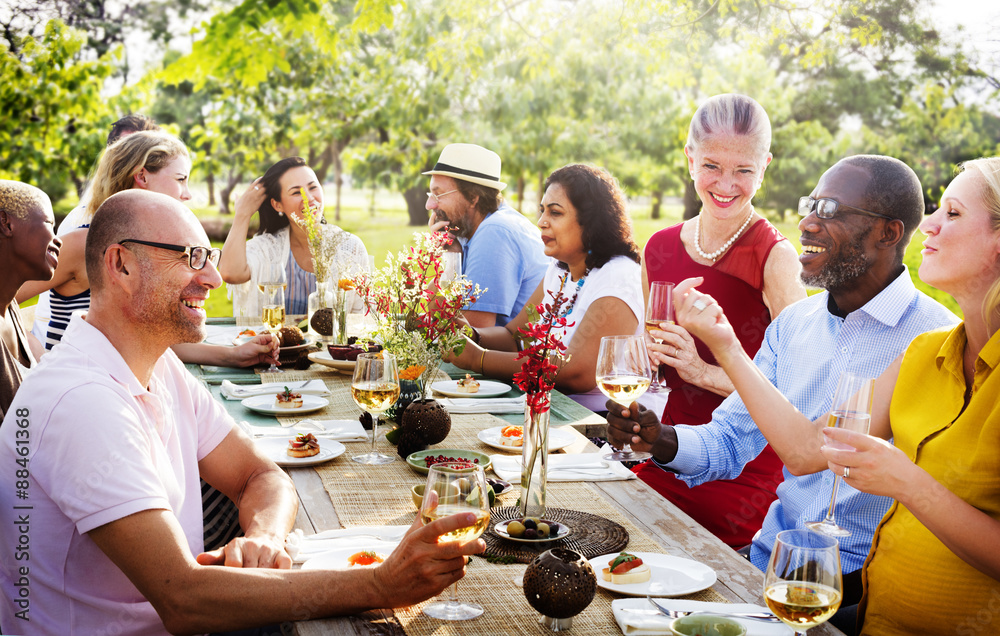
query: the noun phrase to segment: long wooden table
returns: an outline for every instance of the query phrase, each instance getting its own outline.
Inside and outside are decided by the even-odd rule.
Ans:
[[[605,505],[627,520],[661,548],[661,552],[697,560],[714,569],[719,578],[710,590],[730,602],[762,604],[762,573],[691,518],[640,480],[588,483]],[[307,535],[345,526],[316,467],[286,468],[296,487],[300,503],[295,525]],[[293,633],[303,636],[334,634],[377,634],[404,636],[408,633],[392,610],[376,610],[353,616],[296,622],[291,627]],[[563,451],[572,453],[593,452],[597,450],[580,432],[591,431],[604,420],[560,395],[554,395],[552,426],[568,425],[567,430],[576,430],[577,440]],[[314,364],[308,371],[260,375],[264,382],[321,377],[333,393],[348,391],[349,378]],[[433,634],[495,634],[495,624],[487,630],[482,619],[457,623],[441,622]],[[528,605],[520,588],[511,583],[495,593],[504,595],[510,612],[537,617],[537,613]],[[226,378],[241,383],[256,382],[254,376],[233,375],[226,370],[202,369],[189,364],[192,371],[211,387]],[[347,453],[325,466],[357,469],[358,465],[350,462],[349,456],[368,447],[368,443],[347,443]],[[574,633],[614,634],[621,632],[608,609],[599,629],[572,628]],[[451,415],[453,431],[482,426],[482,416]],[[390,511],[390,516],[413,519],[416,510],[409,504]],[[809,630],[817,636],[840,635],[840,631],[828,624]],[[344,412],[324,413],[320,417],[354,418],[360,410],[345,408]],[[493,567],[513,568],[517,566],[494,566],[478,558],[470,573]],[[521,422],[521,415],[497,416],[497,424],[508,422]],[[574,483],[549,482],[549,492],[555,492]],[[478,442],[472,449],[496,455],[496,450]],[[395,451],[383,438],[379,445],[383,452]],[[617,597],[599,588],[598,594],[613,598]],[[412,483],[419,483],[420,476],[412,473]],[[543,634],[549,631],[538,625],[536,633]],[[438,448],[451,447],[447,438]],[[363,470],[378,471],[383,467],[371,466]]]

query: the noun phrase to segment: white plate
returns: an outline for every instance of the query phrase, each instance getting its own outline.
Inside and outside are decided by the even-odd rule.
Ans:
[[[500,382],[490,380],[480,379],[480,388],[478,392],[474,393],[463,392],[458,390],[458,380],[440,381],[432,384],[431,388],[435,391],[448,397],[461,398],[479,398],[494,397],[505,394],[511,390],[511,386]]]
[[[301,414],[318,410],[323,408],[329,405],[329,400],[322,397],[311,395],[303,395],[303,406],[296,408],[283,408],[275,406],[275,398],[277,393],[273,394],[261,395],[244,399],[240,402],[244,407],[260,413],[273,415],[296,414]]]
[[[716,572],[702,563],[688,559],[658,553],[628,552],[638,557],[651,568],[651,579],[642,583],[628,584],[614,584],[603,580],[601,572],[618,553],[613,553],[596,557],[589,560],[597,576],[598,586],[613,592],[633,596],[653,596],[660,597],[681,596],[697,592],[711,587],[717,580]]]
[[[280,347],[280,352],[288,352],[299,351],[307,348],[313,346],[315,340],[306,336],[304,343],[299,345],[290,346],[284,347]]]
[[[288,455],[286,451],[289,439],[294,439],[297,435],[290,435],[286,437],[257,438],[254,441],[255,445],[270,459],[280,466],[288,466],[292,467],[316,465],[332,460],[345,452],[346,447],[338,441],[323,439],[318,439],[320,450],[319,454],[308,457],[293,457]]]
[[[518,453],[522,452],[522,446],[507,446],[500,444],[501,437],[500,433],[503,428],[499,426],[479,431],[478,438],[484,443],[494,448],[505,451]],[[576,440],[575,436],[571,433],[567,431],[550,428],[548,443],[550,452],[558,450],[570,445]]]
[[[388,542],[375,540],[370,537],[364,538],[355,538],[351,541],[354,545],[350,547],[338,548],[318,554],[306,560],[302,565],[302,570],[345,570],[355,567],[375,567],[373,566],[351,566],[348,561],[349,557],[359,552],[366,551],[372,551],[383,557],[387,557],[400,544],[396,542]]]
[[[550,535],[549,537],[542,539],[532,539],[513,537],[507,531],[507,525],[513,521],[513,519],[499,522],[493,527],[494,533],[505,539],[516,542],[531,543],[544,543],[561,540],[571,534],[571,528],[564,523],[559,522],[559,533],[554,536]]]
[[[209,336],[204,339],[205,343],[216,345],[233,345],[239,333],[242,329],[231,328],[224,331],[221,331]],[[254,329],[255,333],[264,333],[255,329]]]
[[[344,360],[336,360],[331,357],[328,351],[324,350],[323,351],[315,352],[308,354],[308,358],[312,361],[348,374],[352,374],[356,365],[356,361]]]

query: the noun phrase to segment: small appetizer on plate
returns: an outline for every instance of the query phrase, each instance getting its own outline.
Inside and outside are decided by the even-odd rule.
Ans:
[[[459,392],[472,393],[477,393],[480,388],[480,384],[476,379],[472,378],[471,374],[466,374],[466,378],[457,380],[456,390]]]
[[[609,567],[603,568],[601,574],[603,580],[619,585],[641,583],[649,580],[651,576],[651,570],[639,557],[625,552],[621,552],[609,562]]]
[[[294,439],[289,440],[286,452],[290,457],[303,458],[320,454],[320,446],[316,437],[311,433],[303,433],[298,435]]]
[[[348,557],[348,562],[349,566],[368,566],[381,564],[385,558],[373,551],[361,551]]]
[[[517,425],[510,425],[502,428],[500,432],[500,444],[504,446],[518,447],[522,447],[523,443],[523,426]]]
[[[275,408],[286,408],[290,409],[295,408],[301,408],[303,405],[303,399],[301,394],[292,392],[286,385],[283,392],[276,394]]]

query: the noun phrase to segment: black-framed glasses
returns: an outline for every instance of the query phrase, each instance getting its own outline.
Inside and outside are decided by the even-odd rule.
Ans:
[[[204,268],[207,262],[211,262],[213,266],[218,267],[221,256],[221,249],[198,246],[184,246],[172,244],[167,244],[134,239],[125,239],[117,242],[120,246],[129,243],[133,243],[183,253],[188,257],[190,267],[195,270],[200,270]]]
[[[894,217],[841,203],[831,198],[821,198],[817,199],[810,196],[804,196],[799,198],[798,207],[798,214],[804,217],[815,211],[818,217],[824,219],[832,219],[840,208],[884,219],[894,220]]]

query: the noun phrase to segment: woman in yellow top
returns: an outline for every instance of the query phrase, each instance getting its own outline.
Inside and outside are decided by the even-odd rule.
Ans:
[[[759,376],[733,336],[731,328],[710,297],[691,289],[696,280],[684,281],[675,294],[678,321],[709,344],[751,410],[767,416],[754,418],[772,445],[798,449],[795,466],[786,464],[794,474],[807,474],[830,468],[856,489],[896,499],[878,527],[864,570],[865,596],[858,610],[862,634],[1000,634],[1000,457],[1000,311],[1000,156],[967,162],[945,192],[939,209],[919,226],[926,236],[919,273],[923,281],[954,296],[964,314],[965,320],[955,328],[920,335],[877,381],[869,436],[845,430],[826,428],[826,416],[810,423]],[[822,444],[827,439],[849,444],[856,450],[838,450]]]

